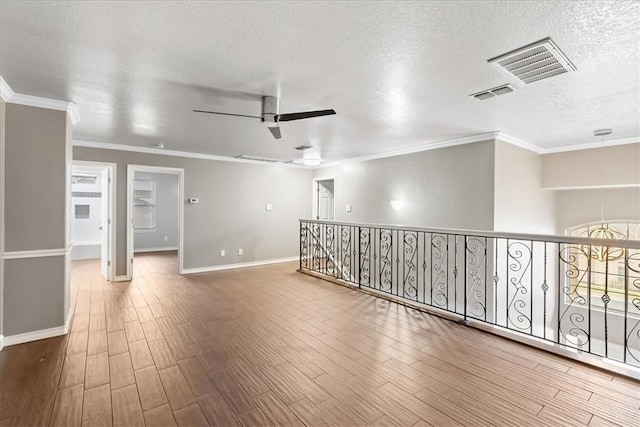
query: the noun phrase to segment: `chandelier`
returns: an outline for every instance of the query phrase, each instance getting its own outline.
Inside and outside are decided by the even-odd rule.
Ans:
[[[616,230],[604,221],[604,201],[603,197],[604,185],[604,160],[602,160],[601,167],[600,201],[601,217],[601,221],[600,226],[588,230],[580,235],[591,239],[608,239],[612,240],[619,239],[626,239],[625,235]],[[621,259],[624,255],[624,249],[617,247],[613,247],[601,245],[583,245],[582,248],[584,252],[588,254],[591,259],[602,262],[615,261]],[[602,142],[601,147],[604,148],[604,136],[612,134],[612,129],[599,129],[594,131],[594,136],[602,136]],[[604,159],[603,154],[600,159]]]

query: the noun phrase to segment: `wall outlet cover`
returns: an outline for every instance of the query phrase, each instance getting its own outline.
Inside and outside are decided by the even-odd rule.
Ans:
[[[225,250],[221,250],[220,252],[220,256],[223,257],[227,254],[226,253]]]
[[[346,212],[351,212],[352,208],[350,204],[346,205]]]
[[[272,211],[273,207],[272,208],[272,204],[268,203],[265,206],[265,210],[268,211]]]
[[[238,254],[239,256],[243,255],[243,249],[239,248],[241,249],[238,249]]]

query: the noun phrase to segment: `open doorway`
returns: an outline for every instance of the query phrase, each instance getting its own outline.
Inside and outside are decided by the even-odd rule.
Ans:
[[[135,259],[142,260],[146,254],[161,255],[167,260],[173,259],[177,265],[178,274],[181,274],[183,269],[183,258],[184,170],[177,168],[133,165],[129,165],[127,173],[127,276],[130,280],[134,274]]]
[[[114,234],[115,226],[115,202],[113,190],[115,186],[115,175],[116,165],[112,163],[74,161],[72,165],[71,200],[71,240],[72,244],[71,255],[72,260],[100,259],[101,276],[110,281],[114,280],[115,238]]]
[[[335,220],[335,178],[331,177],[329,178],[317,178],[313,180],[313,191],[314,199],[312,204],[313,206],[313,219],[331,221]]]

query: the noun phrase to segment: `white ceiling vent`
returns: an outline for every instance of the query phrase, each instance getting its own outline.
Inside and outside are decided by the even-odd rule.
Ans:
[[[547,38],[510,52],[488,60],[489,64],[507,76],[519,85],[528,84],[541,80],[576,70],[576,68],[560,50],[550,38]]]
[[[491,98],[513,92],[516,89],[510,84],[505,84],[500,86],[469,95],[476,98],[476,99],[483,100]]]

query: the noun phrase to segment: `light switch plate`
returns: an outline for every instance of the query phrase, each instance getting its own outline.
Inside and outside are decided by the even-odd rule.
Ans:
[[[265,210],[268,211],[272,211],[273,207],[272,209],[272,204],[268,203],[265,206]]]
[[[346,212],[351,212],[351,208],[352,209],[350,204],[349,204],[347,205],[346,206]]]

